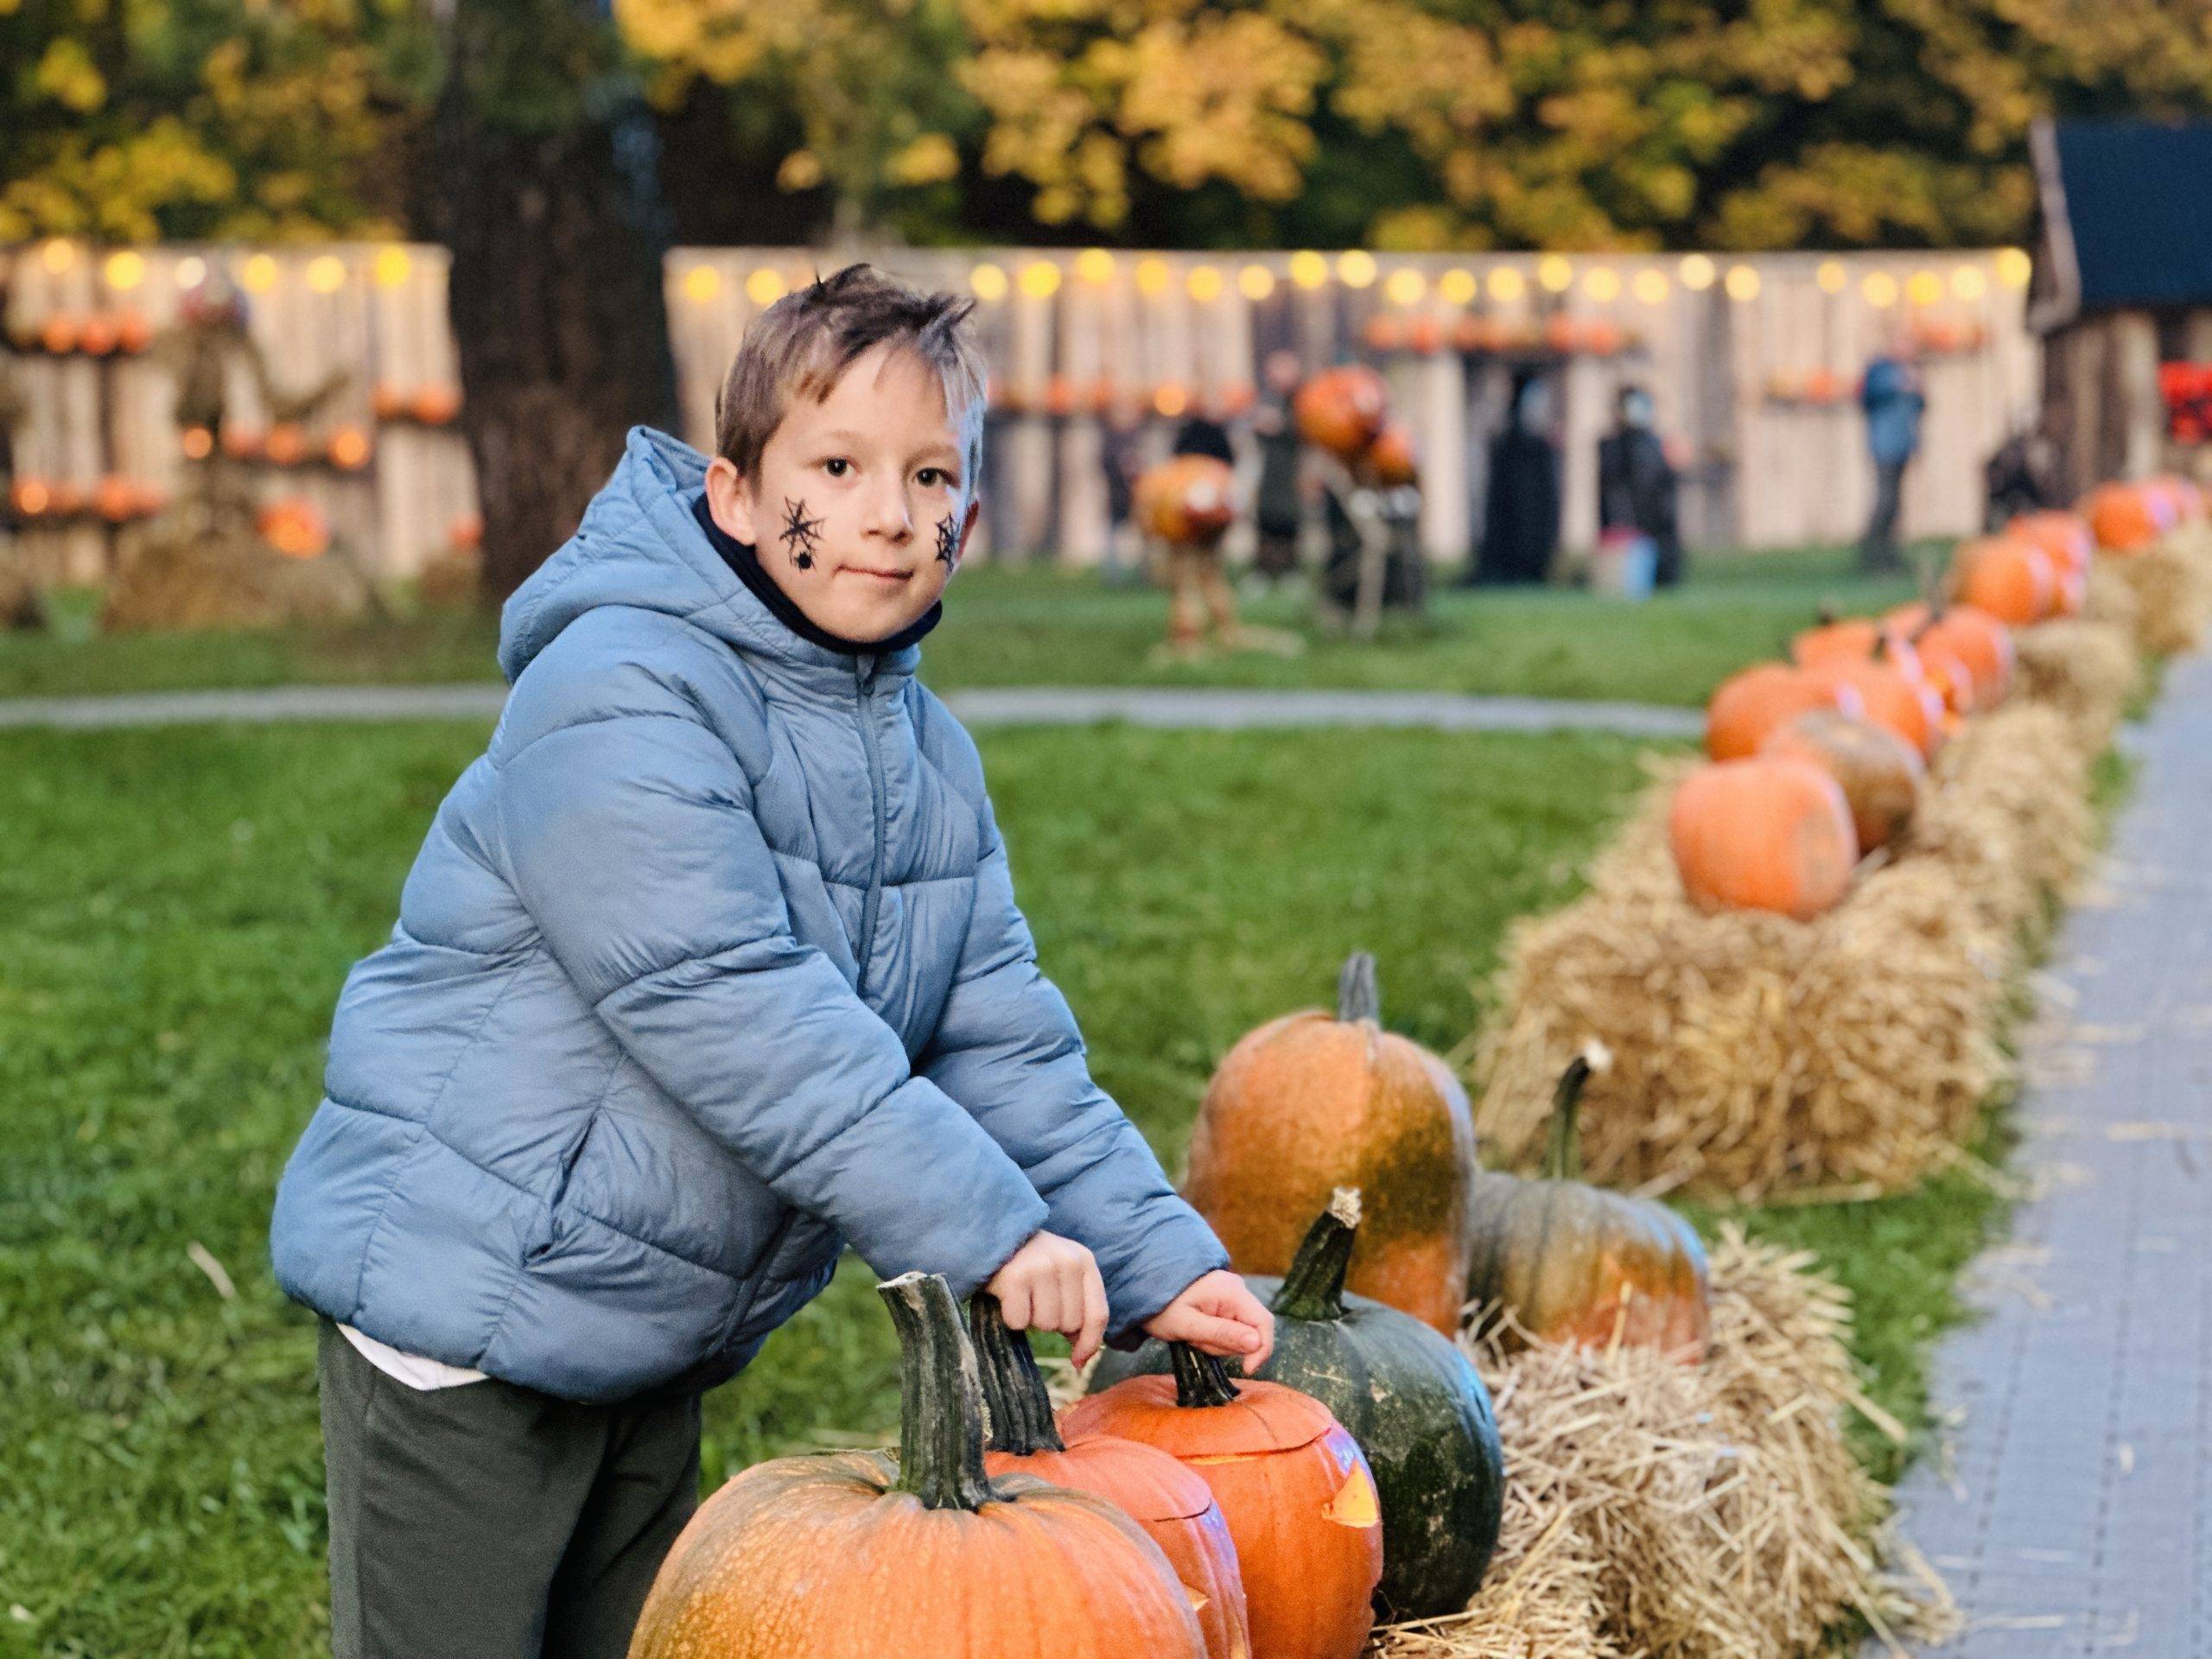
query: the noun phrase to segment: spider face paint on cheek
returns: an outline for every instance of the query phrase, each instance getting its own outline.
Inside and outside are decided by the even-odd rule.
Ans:
[[[801,570],[811,569],[817,549],[822,519],[809,517],[804,502],[785,498],[786,516],[779,537],[791,555],[793,564]]]
[[[936,527],[936,556],[939,562],[950,565],[954,563],[959,543],[959,534],[955,517],[949,514],[939,520]]]

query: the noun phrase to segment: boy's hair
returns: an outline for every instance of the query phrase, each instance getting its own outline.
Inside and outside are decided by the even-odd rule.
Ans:
[[[940,375],[947,411],[963,449],[963,486],[972,500],[980,473],[987,378],[980,353],[965,324],[976,303],[944,292],[923,292],[863,264],[855,264],[779,299],[748,327],[715,399],[715,448],[750,481],[757,483],[762,452],[798,395],[822,400],[855,359],[880,343],[911,351]]]

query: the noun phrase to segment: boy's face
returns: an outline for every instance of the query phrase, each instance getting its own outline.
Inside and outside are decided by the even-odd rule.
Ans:
[[[711,512],[724,531],[755,548],[763,568],[809,619],[828,632],[855,641],[881,640],[914,622],[938,600],[958,561],[977,513],[963,449],[937,372],[911,351],[883,344],[855,359],[822,402],[796,399],[764,448],[757,485],[747,480],[728,459],[717,456],[709,465],[705,483]]]

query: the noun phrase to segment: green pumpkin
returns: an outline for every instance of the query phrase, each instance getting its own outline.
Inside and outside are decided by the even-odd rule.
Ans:
[[[1431,1617],[1464,1610],[1480,1584],[1497,1542],[1503,1494],[1503,1457],[1490,1395],[1467,1357],[1430,1325],[1377,1301],[1343,1291],[1358,1219],[1357,1190],[1340,1188],[1307,1232],[1285,1279],[1248,1275],[1254,1294],[1268,1301],[1277,1319],[1276,1348],[1257,1376],[1295,1388],[1325,1404],[1357,1440],[1371,1465],[1382,1510],[1384,1563],[1375,1603],[1385,1621]],[[1102,1356],[1087,1385],[1094,1394],[1132,1376],[1172,1371],[1168,1346],[1153,1338],[1132,1354],[1109,1349]]]

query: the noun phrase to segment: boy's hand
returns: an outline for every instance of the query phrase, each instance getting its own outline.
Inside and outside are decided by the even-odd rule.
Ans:
[[[1141,1328],[1161,1340],[1183,1340],[1210,1355],[1242,1360],[1244,1374],[1250,1376],[1267,1363],[1274,1347],[1274,1325],[1273,1313],[1253,1294],[1243,1278],[1230,1270],[1217,1269],[1194,1281]]]
[[[1039,1229],[982,1287],[998,1299],[1005,1324],[1013,1330],[1037,1329],[1054,1332],[1070,1338],[1074,1363],[1084,1364],[1101,1346],[1109,1314],[1107,1295],[1091,1251],[1074,1241]]]

